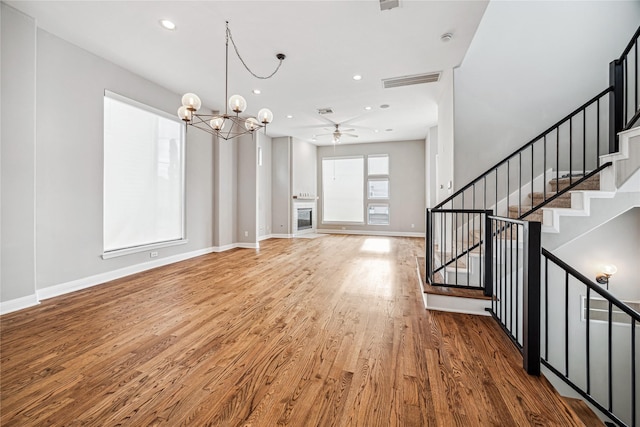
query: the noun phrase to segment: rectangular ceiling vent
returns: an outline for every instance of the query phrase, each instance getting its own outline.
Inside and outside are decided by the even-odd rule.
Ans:
[[[392,88],[405,86],[418,84],[438,82],[441,74],[441,72],[434,72],[436,73],[431,73],[408,76],[398,77],[392,78],[382,79],[383,87],[386,88]]]
[[[333,111],[332,108],[328,107],[326,108],[320,108],[318,109],[318,113],[322,115],[326,114],[330,114],[334,112]]]
[[[380,2],[380,7],[381,11],[388,10],[394,8],[399,7],[399,0],[379,0]]]

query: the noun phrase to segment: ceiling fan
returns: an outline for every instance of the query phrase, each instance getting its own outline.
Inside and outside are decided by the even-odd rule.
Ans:
[[[341,138],[342,136],[346,136],[356,138],[358,137],[358,135],[351,133],[347,133],[350,132],[355,131],[355,129],[340,129],[340,124],[334,124],[335,128],[332,133],[322,134],[316,135],[319,136],[332,135],[333,137],[333,142],[334,144],[339,143],[341,142]],[[324,129],[328,130],[332,129],[326,128]]]

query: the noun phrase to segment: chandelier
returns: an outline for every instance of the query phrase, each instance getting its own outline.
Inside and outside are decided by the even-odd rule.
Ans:
[[[239,115],[248,107],[245,98],[240,95],[234,95],[228,98],[228,68],[229,42],[230,40],[238,57],[246,69],[255,77],[259,79],[267,79],[276,74],[285,58],[285,54],[279,53],[275,56],[279,61],[278,66],[270,75],[263,77],[257,75],[250,70],[240,55],[229,28],[229,22],[226,20],[225,63],[225,100],[229,100],[225,105],[224,114],[217,113],[209,114],[197,113],[201,106],[201,99],[195,93],[186,93],[182,98],[182,105],[178,110],[178,117],[188,125],[205,131],[222,139],[227,140],[256,131],[261,128],[265,128],[273,119],[273,113],[267,108],[260,109],[256,117],[244,117]]]

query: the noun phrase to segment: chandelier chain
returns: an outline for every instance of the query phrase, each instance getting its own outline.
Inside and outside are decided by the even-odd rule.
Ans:
[[[227,37],[231,42],[238,57],[243,65],[250,74],[259,79],[265,80],[270,78],[274,76],[278,71],[282,65],[283,59],[279,59],[279,62],[276,68],[270,75],[266,76],[260,76],[254,73],[248,66],[240,54],[238,49],[234,41],[230,30],[227,23],[226,33],[227,31]]]

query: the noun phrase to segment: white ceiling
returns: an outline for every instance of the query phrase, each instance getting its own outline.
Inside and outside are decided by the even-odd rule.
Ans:
[[[320,145],[331,144],[330,135],[312,138],[316,135],[329,133],[330,121],[338,123],[348,121],[348,128],[354,128],[358,138],[343,137],[343,143],[424,139],[429,127],[437,124],[437,102],[444,86],[440,82],[389,89],[382,89],[381,79],[446,70],[461,64],[489,0],[465,1],[434,1],[400,0],[400,7],[381,12],[379,0],[335,1],[21,1],[5,2],[36,19],[39,27],[178,93],[196,92],[207,107],[223,110],[224,106],[224,66],[225,20],[229,20],[232,34],[241,54],[252,71],[260,75],[270,74],[277,65],[276,52],[288,55],[279,72],[270,80],[258,80],[247,73],[231,49],[229,65],[229,94],[238,93],[245,97],[249,105],[246,113],[255,115],[261,107],[271,108],[275,117],[267,132],[271,136],[291,136]],[[171,19],[178,26],[174,32],[160,28],[159,19]],[[334,114],[319,116],[317,108],[332,107]],[[453,39],[446,44],[440,40],[441,34],[453,33]],[[362,81],[352,80],[354,74],[362,74]],[[251,93],[256,87],[261,90],[260,96]],[[381,104],[388,104],[390,108],[380,109]],[[177,96],[176,110],[181,104]]]

